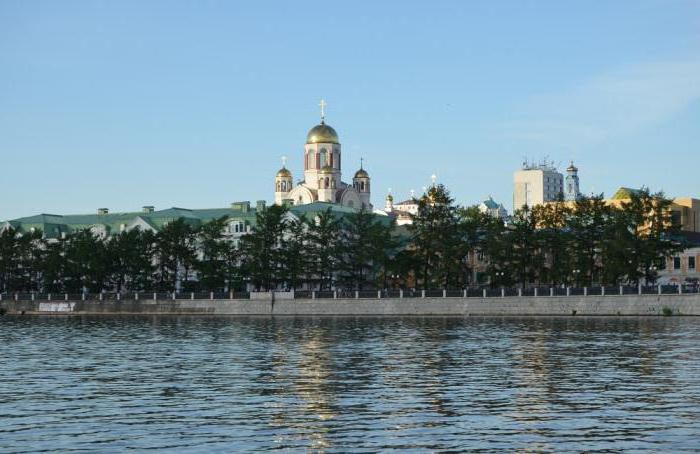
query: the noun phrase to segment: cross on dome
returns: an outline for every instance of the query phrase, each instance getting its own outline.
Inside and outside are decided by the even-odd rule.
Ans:
[[[321,115],[321,123],[323,124],[325,120],[325,108],[327,105],[327,104],[324,99],[321,99],[320,103],[319,103]]]
[[[284,156],[281,156],[282,164],[283,164],[283,168],[286,168],[286,164],[287,160],[288,159],[286,155],[282,155]]]

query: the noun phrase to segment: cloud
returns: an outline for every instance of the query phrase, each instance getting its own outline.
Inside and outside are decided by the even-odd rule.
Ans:
[[[561,145],[576,143],[594,143],[618,136],[632,134],[666,121],[684,110],[691,104],[700,99],[700,58],[649,63],[620,68],[583,82],[564,92],[544,95],[532,98],[522,112],[515,114],[515,120],[504,127],[508,136],[517,139]]]

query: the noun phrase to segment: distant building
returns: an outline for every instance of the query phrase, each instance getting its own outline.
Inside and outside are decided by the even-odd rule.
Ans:
[[[579,180],[577,167],[575,167],[572,161],[567,169],[567,175],[565,179],[565,184],[564,199],[568,201],[573,201],[577,200],[580,196]]]
[[[490,195],[489,198],[478,205],[478,208],[480,212],[488,214],[494,217],[499,218],[503,220],[507,219],[508,215],[507,211],[502,204],[496,203]]]
[[[405,225],[412,224],[414,215],[418,214],[418,200],[414,198],[408,199],[395,204],[393,201],[394,200],[392,195],[388,194],[386,198],[384,210],[383,211],[377,210],[376,213],[386,215],[394,218],[397,225]]]
[[[549,163],[545,162],[536,165],[525,162],[522,168],[514,173],[513,209],[517,210],[525,206],[531,207],[556,200],[564,194],[564,180],[563,176],[554,166]]]

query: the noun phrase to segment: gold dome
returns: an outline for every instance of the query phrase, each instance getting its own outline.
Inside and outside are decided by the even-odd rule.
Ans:
[[[339,140],[337,132],[331,127],[323,122],[322,123],[314,127],[308,132],[307,137],[307,144],[324,143],[328,143],[339,144]]]
[[[354,178],[369,178],[369,176],[367,172],[362,168],[361,168],[355,173]]]
[[[320,173],[326,174],[327,173],[332,173],[336,170],[334,168],[329,165],[325,165],[327,166],[322,167],[319,172]]]
[[[276,177],[291,177],[292,175],[290,171],[284,167],[277,172]]]

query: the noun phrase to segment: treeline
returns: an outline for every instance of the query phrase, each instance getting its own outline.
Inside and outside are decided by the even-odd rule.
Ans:
[[[338,217],[328,210],[311,219],[288,216],[288,207],[272,206],[258,212],[256,226],[236,244],[226,232],[228,219],[224,217],[196,227],[181,219],[168,223],[157,233],[135,229],[104,238],[86,229],[59,239],[44,240],[40,231],[20,234],[10,227],[0,234],[0,291],[5,292],[88,293],[136,291],[222,291],[281,288],[299,288],[304,284],[323,290],[339,286],[362,288],[375,285],[396,243],[392,236],[393,224],[381,221],[374,215],[365,211]]]
[[[364,211],[339,216],[329,209],[309,219],[290,216],[288,208],[274,205],[257,212],[256,226],[236,244],[226,234],[227,218],[218,219],[196,228],[182,219],[167,224],[157,233],[136,229],[103,238],[87,229],[57,240],[44,240],[40,231],[21,234],[9,228],[0,234],[0,291],[86,292],[115,291],[224,291],[249,289],[349,289],[409,287],[420,288],[458,288],[485,283],[496,286],[559,285],[612,285],[653,281],[666,258],[684,247],[675,238],[679,228],[672,223],[670,209],[671,201],[661,194],[642,190],[617,206],[606,204],[601,196],[585,197],[571,203],[555,203],[517,211],[507,224],[472,207],[457,207],[444,185],[432,186],[421,198],[412,225],[397,228],[388,220]]]

